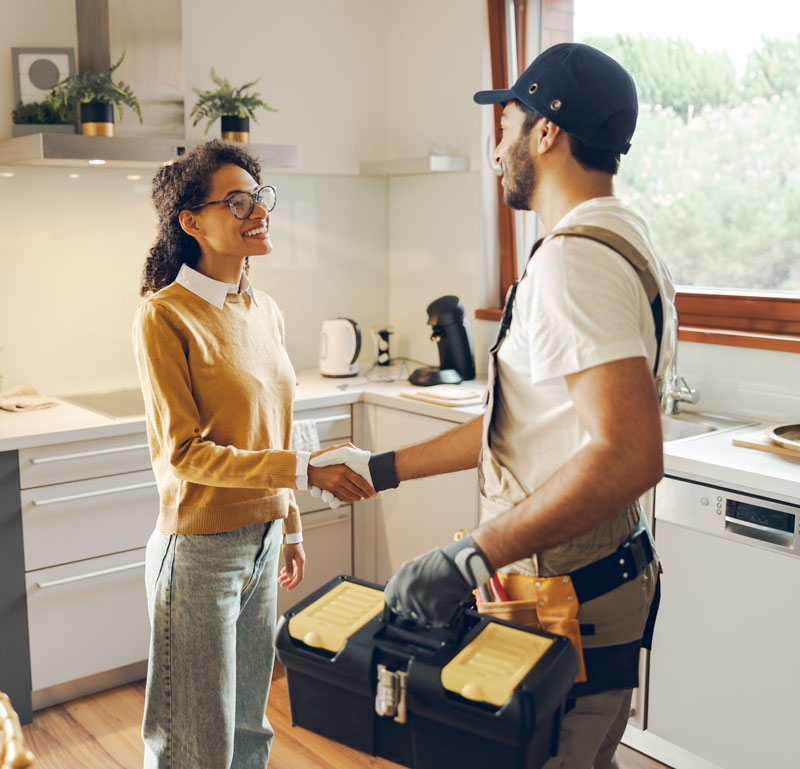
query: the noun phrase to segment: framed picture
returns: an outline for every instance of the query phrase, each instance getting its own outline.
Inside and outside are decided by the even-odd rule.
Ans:
[[[75,56],[73,48],[43,48],[13,47],[12,52],[12,67],[14,83],[14,105],[20,102],[29,103],[43,100],[54,85],[68,76],[75,74]]]

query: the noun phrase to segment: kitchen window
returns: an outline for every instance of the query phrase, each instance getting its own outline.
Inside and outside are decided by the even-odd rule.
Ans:
[[[657,248],[669,266],[678,289],[680,340],[800,352],[800,45],[800,10],[777,0],[762,0],[757,14],[724,11],[713,0],[675,0],[667,6],[623,0],[525,0],[517,2],[488,0],[490,9],[494,5],[519,18],[519,7],[526,4],[527,25],[516,25],[529,51],[530,17],[537,17],[541,46],[534,53],[564,39],[587,42],[613,55],[635,76],[641,111],[632,148],[623,159],[616,183],[617,194],[647,219]],[[501,290],[517,276],[518,252],[504,247],[501,226]],[[495,50],[507,50],[508,44],[490,24],[494,77]],[[478,317],[494,318],[497,311],[479,311]],[[513,237],[510,245],[519,247],[519,238]]]

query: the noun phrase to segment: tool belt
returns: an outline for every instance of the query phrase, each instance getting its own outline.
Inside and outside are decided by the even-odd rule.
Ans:
[[[647,529],[641,528],[620,544],[616,551],[568,574],[548,577],[516,575],[499,572],[497,575],[509,601],[477,602],[477,611],[567,637],[572,642],[579,657],[580,666],[574,682],[581,683],[587,680],[581,635],[587,630],[578,621],[579,605],[609,592],[636,578],[654,558]]]

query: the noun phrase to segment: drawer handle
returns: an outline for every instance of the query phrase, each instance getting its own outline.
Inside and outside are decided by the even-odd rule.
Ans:
[[[319,425],[320,424],[339,421],[342,420],[350,420],[350,416],[345,414],[335,415],[326,417],[322,417],[314,419],[314,422]]]
[[[156,481],[152,481],[142,483],[82,493],[43,500],[32,500],[33,506],[42,506],[98,496],[150,487],[156,485]]]
[[[35,457],[30,460],[33,465],[82,458],[91,457],[142,449],[149,449],[148,443],[144,444],[139,444],[98,450],[61,455],[49,457]]]
[[[46,589],[66,584],[93,578],[143,567],[145,566],[145,561],[134,563],[93,572],[53,581],[47,582],[35,582],[36,587],[40,589]]]
[[[341,516],[331,520],[319,523],[303,526],[303,533],[311,530],[336,524],[349,520],[350,516],[346,514],[345,516]]]

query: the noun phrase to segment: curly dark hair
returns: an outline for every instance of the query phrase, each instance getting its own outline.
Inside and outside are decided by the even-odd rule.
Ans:
[[[261,184],[261,168],[259,163],[247,149],[240,144],[214,139],[198,145],[189,152],[161,168],[155,176],[152,185],[152,196],[159,220],[157,238],[149,253],[143,270],[140,294],[144,296],[156,292],[174,281],[183,263],[187,263],[191,267],[195,266],[200,255],[199,245],[195,239],[184,232],[177,217],[181,211],[204,202],[209,190],[211,174],[223,165],[231,164],[239,166],[250,174],[257,183]]]

